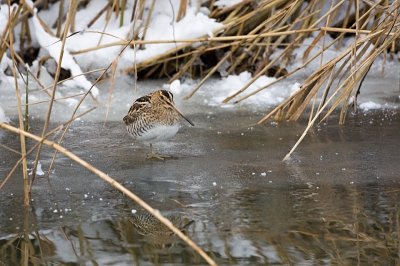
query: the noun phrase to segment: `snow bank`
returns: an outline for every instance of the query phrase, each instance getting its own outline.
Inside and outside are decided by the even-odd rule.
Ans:
[[[57,38],[53,37],[47,33],[45,31],[41,25],[36,15],[33,18],[33,25],[34,23],[36,37],[41,47],[47,50],[52,58],[58,63],[62,46],[61,41]],[[62,68],[70,70],[72,76],[76,76],[73,79],[78,85],[88,91],[92,86],[92,83],[88,81],[84,75],[81,69],[67,49],[64,48],[63,58],[61,64]],[[99,92],[97,87],[93,87],[91,93],[95,98],[98,96]]]
[[[223,26],[207,16],[208,10],[203,8],[197,13],[197,3],[188,4],[185,17],[176,23],[176,18],[180,1],[172,0],[172,4],[168,1],[157,1],[153,11],[149,25],[145,32],[143,27],[138,30],[139,25],[144,25],[145,21],[137,21],[135,31],[139,31],[139,38],[142,39],[144,34],[144,40],[167,40],[197,38],[206,35],[213,37],[213,31]],[[129,40],[132,34],[134,23],[126,20],[121,28],[119,25],[119,18],[112,16],[106,28],[104,24],[105,18],[105,14],[101,17],[89,28],[87,27],[88,21],[98,13],[91,11],[103,8],[107,1],[92,1],[86,9],[78,11],[77,16],[83,19],[76,24],[75,31],[83,31],[82,34],[75,35],[68,39],[67,46],[70,51],[78,51],[116,42],[121,40],[112,37],[93,33],[85,32],[85,30],[98,31],[104,31],[119,38]],[[139,44],[135,50],[131,48],[126,49],[120,57],[118,63],[118,70],[123,70],[134,66],[134,60],[138,63],[143,62],[174,49],[183,43],[161,43],[159,44],[148,44],[144,45],[144,49],[138,49]],[[76,55],[75,57],[80,65],[85,69],[94,69],[107,67],[118,55],[123,47],[122,45],[118,45]],[[133,7],[129,1],[125,14],[131,14]],[[149,8],[151,1],[146,1],[146,8]],[[147,16],[148,9],[145,9],[144,18]]]

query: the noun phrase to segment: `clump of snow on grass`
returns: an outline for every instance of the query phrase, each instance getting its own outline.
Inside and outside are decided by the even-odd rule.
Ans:
[[[185,15],[180,21],[176,22],[176,16],[179,10],[180,0],[162,1],[157,1],[150,18],[150,22],[148,28],[144,31],[144,21],[137,21],[135,24],[136,27],[140,26],[140,29],[133,29],[134,23],[130,21],[130,17],[126,15],[122,26],[120,27],[120,18],[113,16],[109,19],[107,26],[105,28],[106,12],[92,25],[88,29],[87,25],[100,11],[107,3],[107,1],[101,0],[99,1],[91,1],[86,8],[78,11],[76,15],[75,23],[75,31],[82,31],[81,33],[70,37],[67,41],[67,46],[70,51],[78,51],[121,41],[121,39],[128,40],[132,37],[132,32],[139,32],[139,38],[142,39],[145,31],[144,40],[173,40],[195,38],[206,36],[213,37],[213,31],[221,27],[221,23],[216,22],[216,20],[208,17],[209,10],[205,8],[201,8],[197,13],[197,1],[189,1]],[[146,44],[141,46],[142,49],[138,49],[140,45],[136,45],[136,49],[129,47],[122,53],[118,61],[118,70],[122,70],[130,68],[134,66],[134,62],[139,63],[150,59],[154,57],[175,49],[184,43],[158,43],[156,44]],[[117,57],[124,45],[115,45],[113,46],[77,55],[75,57],[78,62],[83,68],[90,69],[102,68],[106,67]],[[150,7],[151,1],[146,1],[143,18],[147,17]],[[133,1],[127,3],[125,14],[131,14],[133,7]],[[101,35],[97,33],[87,31],[104,31],[114,36]]]
[[[216,22],[200,12],[196,13],[196,7],[189,7],[184,18],[178,22],[174,22],[173,16],[171,12],[165,12],[172,9],[166,7],[158,16],[152,16],[151,22],[145,36],[145,40],[173,40],[193,38],[197,38],[206,35],[213,37],[213,31],[221,27],[221,24]],[[120,68],[126,68],[133,65],[133,58],[135,58],[138,63],[145,61],[171,50],[174,50],[184,43],[161,43],[159,44],[146,44],[144,50],[136,50],[136,56],[134,55],[135,51],[131,49],[124,52]],[[169,5],[168,1],[164,1],[162,5],[170,6]]]
[[[220,105],[227,97],[232,95],[241,89],[252,80],[252,74],[246,71],[236,75],[231,75],[225,78],[220,79],[212,84],[204,85],[203,86],[198,93],[206,93],[212,95],[208,105]],[[282,102],[287,97],[299,89],[299,84],[295,83],[290,85],[280,84],[275,84],[267,88],[262,90],[246,99],[243,103],[257,106],[264,105],[276,105]],[[255,80],[246,90],[235,97],[228,103],[230,103],[252,93],[276,80],[276,78],[268,77],[264,75]]]
[[[41,47],[47,50],[52,58],[58,62],[60,55],[62,44],[59,39],[51,36],[47,33],[45,31],[41,25],[36,14],[33,18],[33,22],[35,29],[35,33],[38,41]],[[73,80],[81,87],[88,91],[92,87],[92,83],[87,80],[83,73],[81,69],[67,49],[64,48],[63,54],[63,58],[61,63],[61,67],[65,69],[69,69],[71,71],[71,75],[74,76]],[[94,86],[91,91],[92,97],[97,97],[99,93],[98,89]]]

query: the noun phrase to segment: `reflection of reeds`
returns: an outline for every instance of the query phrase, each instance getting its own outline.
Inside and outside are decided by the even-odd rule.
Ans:
[[[56,248],[54,244],[44,236],[40,234],[36,227],[36,217],[33,218],[27,206],[24,212],[24,233],[12,237],[6,240],[1,240],[0,249],[0,262],[7,263],[2,265],[47,265],[47,264],[44,258],[47,256],[53,256],[56,252]],[[35,226],[34,233],[29,233],[31,230],[31,225]]]
[[[369,186],[325,185],[320,187],[318,191],[309,188],[285,189],[254,189],[250,194],[248,189],[242,190],[232,194],[229,201],[236,211],[234,216],[236,221],[225,220],[222,227],[220,217],[232,217],[231,209],[226,209],[222,206],[217,207],[220,215],[212,218],[203,231],[208,233],[206,237],[211,243],[209,250],[213,249],[212,242],[225,241],[225,255],[237,260],[241,257],[230,250],[235,244],[235,239],[242,238],[251,241],[252,248],[257,249],[257,256],[266,262],[279,256],[282,265],[317,265],[325,263],[332,265],[397,265],[400,259],[399,252],[399,220],[398,195],[390,194],[392,188],[379,187],[379,183],[374,183]],[[267,193],[268,197],[261,195]]]

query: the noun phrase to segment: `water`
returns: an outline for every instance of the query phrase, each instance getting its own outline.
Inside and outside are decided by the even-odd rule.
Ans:
[[[381,124],[368,124],[376,115],[368,117],[355,117],[342,128],[335,125],[322,125],[309,135],[288,163],[280,161],[295,140],[294,136],[301,131],[300,123],[289,123],[279,126],[268,124],[251,128],[231,129],[192,129],[184,126],[176,137],[164,144],[157,145],[159,149],[176,157],[165,162],[143,160],[148,148],[136,143],[132,146],[123,128],[112,122],[103,130],[100,124],[79,124],[64,142],[67,147],[116,179],[156,208],[170,215],[182,214],[196,222],[187,228],[187,234],[221,265],[308,264],[332,264],[381,263],[390,265],[398,262],[399,166],[396,161],[399,155],[398,115],[391,116]],[[15,251],[23,245],[22,235],[29,232],[33,255],[40,260],[56,263],[88,263],[93,260],[100,265],[159,264],[194,265],[206,264],[180,240],[173,236],[158,242],[157,238],[140,235],[129,221],[130,216],[144,213],[139,206],[86,170],[60,155],[54,171],[49,179],[37,177],[32,195],[32,206],[27,210],[22,206],[21,173],[16,174],[5,187],[2,194],[1,229],[2,260],[7,264],[19,265],[23,256]],[[3,177],[12,165],[7,163],[13,153],[4,151],[2,173]],[[6,132],[2,143],[17,147],[17,138]],[[48,165],[51,153],[47,150],[41,164]],[[89,128],[96,133],[86,142]],[[42,240],[39,244],[37,233]]]
[[[255,124],[266,112],[242,107],[227,109],[209,107],[205,110],[190,109],[187,103],[178,103],[182,110],[189,110],[188,116],[197,126],[191,127],[182,121],[183,126],[175,137],[168,141],[153,146],[159,154],[173,156],[164,162],[156,160],[145,161],[149,147],[133,142],[118,119],[111,119],[104,127],[102,121],[86,119],[74,122],[62,145],[115,179],[162,213],[170,217],[181,217],[181,227],[193,220],[183,231],[220,265],[394,265],[399,263],[400,177],[400,145],[400,114],[395,110],[361,112],[349,115],[344,126],[337,126],[337,114],[333,114],[327,122],[314,127],[288,161],[281,161],[303,132],[307,118],[297,122]],[[27,261],[31,264],[64,265],[208,265],[205,261],[175,235],[157,235],[134,226],[131,219],[147,214],[142,208],[103,180],[60,153],[48,178],[37,176],[32,191],[32,205],[27,208],[23,206],[22,176],[20,167],[1,191],[0,204],[0,260],[6,265],[20,265]],[[20,156],[0,146],[0,175],[3,180]],[[19,150],[19,136],[0,130],[1,144]],[[45,147],[40,160],[46,177],[53,153],[52,149]],[[38,118],[31,123],[31,132],[41,134],[42,124]],[[28,162],[31,169],[34,156],[30,156]],[[28,146],[32,147],[35,142],[28,140]],[[49,128],[53,128],[58,124],[54,121]]]

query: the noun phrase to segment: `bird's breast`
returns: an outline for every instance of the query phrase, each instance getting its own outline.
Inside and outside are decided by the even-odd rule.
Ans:
[[[154,124],[147,126],[138,127],[134,128],[132,124],[131,125],[127,125],[127,130],[129,134],[137,140],[149,143],[155,143],[157,142],[166,140],[174,136],[178,131],[180,126],[179,123],[176,123],[172,125],[158,124]]]

